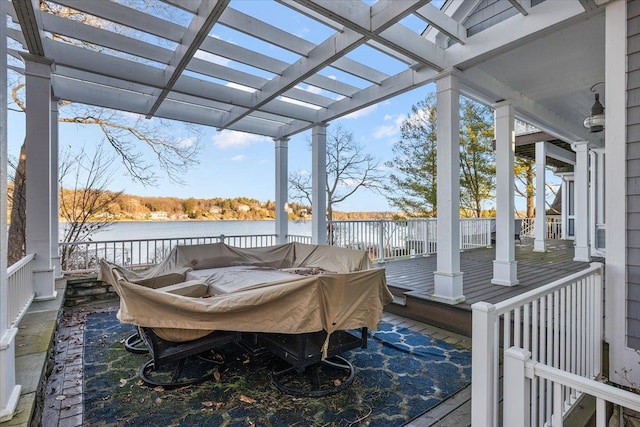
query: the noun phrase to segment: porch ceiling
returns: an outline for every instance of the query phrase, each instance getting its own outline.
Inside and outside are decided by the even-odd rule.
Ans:
[[[566,142],[593,138],[581,125],[594,99],[588,88],[604,79],[604,13],[590,0],[543,1],[530,8],[515,0],[497,0],[495,10],[502,9],[501,15],[481,9],[484,2],[449,0],[439,10],[427,0],[381,1],[279,0],[272,2],[273,15],[252,17],[248,3],[239,0],[197,1],[166,0],[161,4],[171,12],[162,16],[151,9],[144,11],[113,1],[54,0],[48,7],[69,8],[95,17],[87,24],[74,19],[74,15],[57,16],[45,8],[34,8],[35,0],[12,0],[9,12],[13,23],[8,36],[15,41],[9,54],[19,59],[22,51],[54,60],[53,94],[62,99],[132,112],[269,136],[274,138],[287,137],[433,81],[452,68],[460,71],[462,93],[489,104],[508,98],[514,103],[518,117]],[[314,20],[320,27],[323,38],[319,41],[294,35],[296,29],[279,26],[273,16],[286,9],[294,10],[301,20]],[[468,31],[469,17],[487,16],[482,30]],[[231,31],[238,36],[232,43],[215,36],[219,30]],[[417,20],[424,24],[419,31],[414,24]],[[258,40],[263,48],[252,50]],[[607,102],[600,84],[601,100]]]

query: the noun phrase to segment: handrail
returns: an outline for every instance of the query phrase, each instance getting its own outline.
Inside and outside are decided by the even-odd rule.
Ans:
[[[396,220],[349,220],[329,221],[327,229],[327,243],[335,246],[366,250],[372,260],[379,262],[399,258],[427,256],[437,253],[437,218],[409,218]],[[275,234],[250,235],[156,238],[125,240],[88,241],[59,243],[63,273],[92,271],[97,268],[98,258],[105,258],[125,266],[144,268],[155,264],[177,244],[194,244],[222,242],[241,247],[255,247],[276,244],[278,238]],[[492,218],[460,218],[460,249],[465,250],[492,246]],[[311,243],[311,236],[287,235],[287,242]],[[532,217],[528,222],[531,227],[534,223]]]
[[[16,273],[17,271],[30,262],[35,258],[35,254],[27,254],[27,255],[7,268],[7,276],[9,277]]]
[[[472,305],[472,346],[473,350],[472,367],[472,425],[500,426],[498,392],[500,388],[499,367],[503,349],[508,349],[513,346],[522,348],[531,353],[533,360],[588,378],[594,378],[600,374],[602,366],[602,336],[603,306],[602,265],[594,262],[589,268],[505,301],[494,304],[480,302]],[[535,383],[531,390],[531,395],[540,396],[528,406],[532,420],[547,420],[551,410],[551,397],[553,393],[548,384]],[[572,389],[570,403],[574,402],[577,397],[576,392]]]
[[[531,302],[543,295],[549,294],[564,287],[568,284],[585,278],[602,269],[602,264],[598,262],[591,263],[589,268],[575,273],[535,289],[533,289],[524,293],[503,301],[498,302],[494,305],[496,314],[499,315],[518,307]]]
[[[607,423],[607,413],[606,406],[607,402],[636,411],[640,411],[640,401],[638,394],[625,390],[551,366],[547,364],[532,360],[530,352],[514,346],[505,351],[504,372],[505,381],[504,402],[504,424],[515,427],[537,425],[562,426],[562,421],[575,400],[575,396],[588,395],[596,398],[595,425],[604,427]],[[550,408],[538,422],[531,419],[528,408],[539,400],[540,396],[529,392],[537,383],[549,383],[548,388],[552,390],[549,406]]]
[[[35,292],[33,282],[33,277],[32,262],[35,258],[35,254],[29,254],[7,268],[7,299],[8,303],[7,320],[7,324],[11,327],[15,327],[19,323],[35,297]]]

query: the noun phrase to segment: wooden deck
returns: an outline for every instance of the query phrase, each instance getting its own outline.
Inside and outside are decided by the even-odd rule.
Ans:
[[[552,282],[588,267],[587,263],[573,261],[574,252],[573,241],[554,241],[547,246],[548,251],[543,253],[533,252],[532,240],[528,239],[516,243],[516,258],[519,284],[515,286],[503,286],[491,284],[495,254],[495,248],[485,248],[470,250],[461,253],[461,270],[464,274],[463,294],[466,298],[465,302],[453,306],[432,301],[431,296],[434,290],[434,273],[437,263],[437,255],[388,262],[380,265],[386,269],[387,283],[397,300],[386,306],[385,311],[444,328],[471,337],[471,304],[482,301],[496,303]]]
[[[465,302],[454,306],[431,301],[430,296],[434,289],[433,273],[436,268],[436,256],[388,262],[382,265],[386,268],[387,282],[396,297],[395,302],[385,307],[384,320],[471,350],[471,305],[476,302],[483,301],[495,303],[544,285],[589,267],[587,263],[573,261],[574,252],[572,241],[556,241],[548,245],[548,251],[544,253],[533,253],[531,241],[524,241],[516,245],[516,259],[518,263],[518,285],[511,287],[492,285],[494,248],[487,248],[472,250],[461,253],[461,269],[464,273],[464,288]],[[471,425],[471,385],[405,425],[405,427],[467,427]]]

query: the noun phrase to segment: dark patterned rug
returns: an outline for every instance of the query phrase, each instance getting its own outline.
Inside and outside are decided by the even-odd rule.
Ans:
[[[133,326],[119,323],[114,312],[90,314],[86,317],[84,344],[84,425],[203,426],[400,426],[422,414],[469,384],[471,380],[470,352],[403,328],[382,323],[378,331],[370,338],[368,348],[349,351],[342,355],[356,367],[356,377],[350,387],[336,395],[319,398],[301,398],[283,394],[270,383],[270,371],[281,362],[267,354],[252,360],[232,343],[222,349],[227,361],[215,378],[199,385],[173,390],[145,387],[138,377],[138,369],[150,356],[129,353],[124,348],[122,341],[133,332]]]

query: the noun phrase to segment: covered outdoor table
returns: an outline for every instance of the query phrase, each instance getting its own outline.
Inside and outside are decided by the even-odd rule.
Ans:
[[[101,279],[113,285],[122,300],[117,317],[123,322],[145,327],[203,331],[226,330],[249,332],[303,333],[324,330],[331,335],[333,331],[366,327],[375,330],[381,319],[383,306],[392,301],[393,297],[387,287],[384,269],[373,268],[366,252],[341,248],[293,243],[264,248],[242,249],[218,243],[208,245],[176,246],[166,259],[149,273],[138,275],[106,261],[101,262]],[[241,285],[227,283],[228,292],[221,290],[221,285],[229,281],[229,275],[222,274],[225,267],[244,266]],[[321,274],[305,276],[286,270],[317,268]],[[166,277],[171,277],[175,284],[156,288],[145,286],[145,282],[161,281],[167,285]],[[208,269],[204,276],[198,273]]]
[[[394,299],[387,287],[384,269],[373,268],[366,251],[295,243],[262,248],[242,249],[218,243],[214,244],[175,247],[162,263],[145,273],[138,274],[102,260],[100,278],[113,285],[121,300],[118,317],[122,322],[134,324],[169,342],[190,342],[227,331],[241,333],[243,344],[262,345],[301,372],[308,366],[353,348],[366,346],[367,328],[376,330],[382,316],[383,306]],[[360,338],[344,331],[361,329]],[[345,360],[352,379],[354,368]]]

